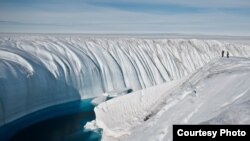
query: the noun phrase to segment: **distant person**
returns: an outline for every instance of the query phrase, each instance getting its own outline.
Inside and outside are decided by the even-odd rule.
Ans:
[[[224,50],[222,50],[222,57],[224,57]]]
[[[229,58],[229,52],[227,50],[227,58]]]

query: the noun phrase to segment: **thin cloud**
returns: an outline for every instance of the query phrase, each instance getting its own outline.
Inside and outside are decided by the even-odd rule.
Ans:
[[[138,0],[140,1],[134,1],[126,0],[128,1],[120,0],[115,0],[117,1],[110,0],[106,1],[96,0],[88,0],[87,3],[93,6],[110,8],[127,11],[142,12],[152,13],[159,14],[169,14],[190,13],[201,13],[218,12],[222,12],[226,13],[227,12],[233,14],[250,14],[250,2],[246,2],[245,0],[240,0],[245,2],[243,3],[238,2],[236,5],[235,2],[236,1],[226,0],[230,3],[225,3],[222,5],[223,0],[219,0],[215,1],[212,0],[208,2],[200,1],[192,0],[187,3],[183,1],[177,0],[174,1],[170,0],[163,1],[159,0],[155,1],[154,2],[145,0],[144,1]],[[238,7],[241,6],[243,7]]]
[[[0,0],[0,32],[33,32],[74,33],[187,33],[185,34],[192,33],[211,34],[250,35],[250,21],[249,17],[250,11],[246,8],[247,4],[241,9],[240,4],[233,6],[232,0],[228,0],[228,6],[224,6],[219,2],[214,6],[211,4],[207,6],[208,2],[204,1],[197,4],[194,0],[190,0],[190,5],[180,0],[173,1],[169,0],[164,1],[162,0],[151,1],[147,0],[143,1],[141,0],[135,1],[129,0],[125,1],[121,0],[108,0],[104,2],[99,0],[77,0],[68,1],[64,0],[39,0],[25,0],[21,2],[17,0],[11,0],[2,4],[3,0]],[[211,3],[215,3],[215,1],[213,0]]]
[[[179,5],[191,7],[202,8],[250,8],[250,1],[248,0],[135,0],[104,0],[106,1],[100,0],[84,0],[88,2],[93,2],[97,3],[101,2],[102,3],[128,3],[135,4],[133,3],[150,4],[166,4]]]

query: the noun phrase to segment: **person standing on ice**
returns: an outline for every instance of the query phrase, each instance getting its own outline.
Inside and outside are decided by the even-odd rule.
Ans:
[[[222,50],[222,57],[224,57],[224,50]]]
[[[229,58],[229,52],[227,50],[227,58]]]

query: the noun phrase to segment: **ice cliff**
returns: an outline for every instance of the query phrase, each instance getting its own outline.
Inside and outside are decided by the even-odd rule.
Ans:
[[[10,122],[22,116],[42,108],[61,103],[73,100],[94,97],[107,92],[119,90],[124,90],[124,88],[133,89],[133,91],[181,78],[193,72],[214,58],[221,56],[221,50],[228,50],[232,56],[241,56],[243,57],[250,56],[250,47],[246,45],[235,44],[212,40],[180,39],[152,39],[130,38],[95,38],[76,36],[31,35],[0,35],[0,125]]]

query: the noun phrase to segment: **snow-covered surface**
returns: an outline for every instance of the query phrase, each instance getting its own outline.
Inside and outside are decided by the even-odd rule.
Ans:
[[[221,55],[221,49],[228,50],[232,56],[250,56],[250,49],[248,45],[228,43],[212,40],[180,39],[131,38],[115,38],[111,37],[107,38],[102,37],[72,36],[68,35],[63,36],[49,35],[42,34],[38,35],[7,34],[0,36],[0,126],[27,114],[42,108],[57,104],[74,100],[99,96],[104,93],[115,92],[127,89],[137,90],[170,81],[182,78],[193,72],[212,59]]]
[[[250,123],[249,111],[250,107],[250,59],[248,58],[230,57],[232,58],[218,58],[214,59],[203,67],[190,76],[179,80],[138,91],[134,93],[116,98],[100,104],[95,108],[96,118],[96,124],[98,127],[103,129],[103,141],[157,141],[172,141],[172,124],[202,124],[206,123],[229,124],[238,124],[236,123],[246,124]]]
[[[87,131],[95,131],[99,129],[96,124],[96,121],[94,120],[90,122],[87,122],[84,127],[84,130]]]
[[[143,122],[146,117],[150,117],[154,115],[155,109],[161,105],[161,100],[163,100],[166,91],[172,92],[180,83],[179,79],[175,81],[172,81],[165,84],[161,84],[153,87],[143,89],[133,93],[124,96],[118,97],[103,103],[95,108],[96,118],[97,116],[96,122],[98,126],[104,129],[105,135],[115,137],[115,138],[124,135],[128,135],[131,128],[135,127],[139,125]],[[115,129],[114,131],[113,133],[113,129]]]

